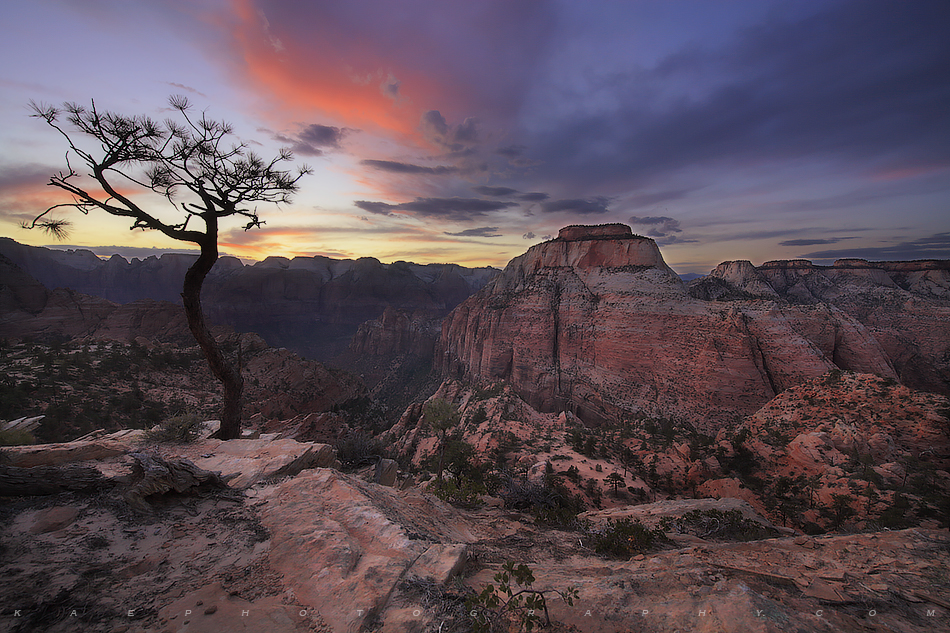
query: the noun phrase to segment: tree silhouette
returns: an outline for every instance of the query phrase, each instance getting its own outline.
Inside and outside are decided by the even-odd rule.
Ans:
[[[836,530],[840,528],[844,522],[857,514],[851,505],[853,500],[850,495],[836,493],[832,495],[832,503],[831,507],[823,512],[832,522],[832,528]]]
[[[605,479],[605,482],[613,488],[613,492],[614,496],[617,496],[620,487],[626,484],[623,476],[616,472],[609,474]]]
[[[230,124],[188,114],[191,106],[185,97],[173,96],[168,101],[180,120],[168,118],[161,124],[146,116],[127,116],[97,109],[94,100],[90,108],[67,102],[61,108],[30,102],[33,112],[67,140],[66,171],[52,176],[48,184],[71,193],[74,201],[51,206],[24,228],[41,228],[62,239],[71,223],[48,215],[55,209],[70,206],[85,214],[94,209],[132,220],[131,229],[156,230],[173,239],[196,244],[201,253],[185,274],[181,296],[189,327],[207,360],[214,376],[223,384],[224,396],[218,437],[225,440],[240,436],[243,381],[239,369],[225,358],[209,330],[201,308],[200,293],[205,278],[218,258],[218,233],[220,220],[237,215],[246,219],[245,231],[263,224],[254,208],[247,206],[257,202],[286,203],[297,189],[299,179],[312,171],[306,165],[293,173],[279,168],[280,163],[292,160],[291,151],[283,150],[269,162],[250,151],[244,142],[232,143],[233,130]],[[127,193],[130,185],[162,195],[176,214],[170,221],[143,207]],[[91,171],[85,179],[72,165],[72,154]],[[91,138],[94,149],[84,149],[80,144],[82,138]],[[73,130],[67,130],[60,119],[64,115]],[[198,228],[188,228],[193,220]]]

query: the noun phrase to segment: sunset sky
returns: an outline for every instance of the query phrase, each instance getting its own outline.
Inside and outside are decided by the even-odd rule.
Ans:
[[[41,120],[30,118],[29,100],[51,104],[95,101],[98,108],[165,119],[169,94],[187,95],[197,110],[233,123],[238,136],[267,158],[290,146],[297,162],[314,168],[291,205],[258,208],[265,227],[245,233],[238,222],[223,227],[222,251],[248,259],[302,255],[500,266],[566,225],[623,222],[658,241],[668,263],[679,273],[705,273],[721,261],[803,258],[826,264],[841,256],[886,259],[950,258],[950,3],[945,0],[562,0],[162,0],[33,0],[0,5],[0,234],[30,244],[136,256],[187,246],[152,232],[129,232],[129,222],[94,213],[56,212],[74,225],[65,243],[18,227],[61,198],[45,182],[65,165],[65,141]]]

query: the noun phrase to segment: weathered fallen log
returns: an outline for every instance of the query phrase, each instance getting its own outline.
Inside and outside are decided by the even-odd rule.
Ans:
[[[92,491],[100,489],[113,483],[94,467],[75,464],[68,464],[64,466],[49,466],[21,467],[5,465],[0,465],[0,496],[32,496],[56,494],[67,491]]]
[[[24,468],[40,466],[57,466],[84,461],[105,459],[121,455],[127,451],[128,447],[114,441],[104,440],[77,440],[69,442],[52,444],[29,445],[5,447],[4,452],[6,457],[5,461],[8,465]]]
[[[227,482],[217,473],[202,469],[187,459],[174,460],[170,461],[149,453],[129,453],[136,463],[133,465],[132,486],[125,494],[126,501],[140,510],[150,510],[145,498],[150,496],[169,492],[184,493],[210,489],[228,489]]]

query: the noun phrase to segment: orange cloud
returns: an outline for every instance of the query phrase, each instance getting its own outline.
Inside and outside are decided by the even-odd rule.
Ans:
[[[395,69],[386,67],[392,61],[379,59],[368,46],[355,42],[342,52],[316,35],[308,42],[278,41],[271,36],[263,19],[250,0],[232,0],[236,21],[230,25],[230,35],[242,63],[240,70],[242,79],[253,83],[256,90],[269,92],[283,106],[303,112],[318,111],[342,124],[362,128],[375,128],[393,133],[419,144],[424,142],[418,128],[422,111],[419,103],[428,103],[441,90],[431,80],[406,68]],[[386,94],[382,87],[392,76],[399,79],[399,94],[409,94],[408,98]]]

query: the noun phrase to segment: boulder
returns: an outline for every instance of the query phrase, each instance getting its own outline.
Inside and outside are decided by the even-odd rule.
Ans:
[[[374,483],[385,486],[392,487],[396,487],[398,471],[398,463],[394,460],[382,458],[378,461],[376,467],[374,477]]]
[[[202,445],[202,456],[194,459],[195,464],[203,469],[220,473],[232,488],[246,488],[259,482],[294,476],[308,468],[325,468],[331,465],[335,458],[335,451],[330,445],[299,442],[289,439],[238,439],[226,441],[207,440]]]
[[[73,506],[57,506],[37,512],[33,524],[29,530],[31,534],[41,534],[56,531],[67,527],[74,522],[79,515],[81,508]]]

